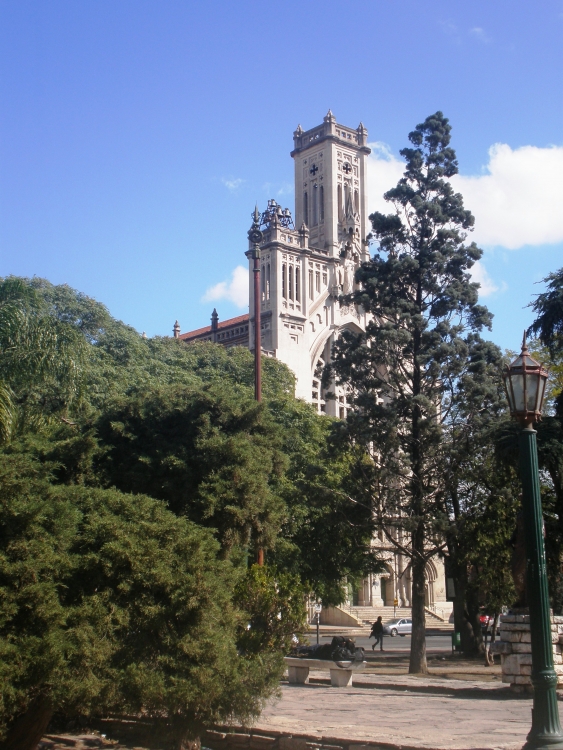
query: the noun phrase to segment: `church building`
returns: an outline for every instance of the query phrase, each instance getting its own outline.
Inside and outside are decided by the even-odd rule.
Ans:
[[[366,188],[368,147],[366,129],[361,122],[357,129],[340,125],[330,110],[320,125],[305,131],[299,125],[293,135],[294,147],[295,215],[271,199],[259,219],[263,240],[260,246],[261,280],[261,336],[263,353],[283,361],[296,376],[296,396],[314,405],[320,413],[345,419],[348,407],[345,388],[330,386],[336,397],[325,400],[319,372],[329,359],[333,344],[343,330],[362,331],[366,328],[367,315],[355,306],[344,306],[339,303],[339,295],[351,293],[355,287],[355,272],[359,264],[369,259],[369,212]],[[402,556],[389,549],[386,555],[387,574],[369,576],[351,596],[348,609],[349,618],[362,619],[360,610],[365,607],[366,620],[374,617],[374,607],[410,607],[410,577]],[[188,343],[199,340],[213,341],[226,346],[254,346],[253,245],[249,244],[246,254],[249,264],[249,313],[222,322],[214,309],[210,326],[182,334],[177,321],[174,327],[174,336]],[[428,612],[438,620],[448,618],[452,603],[447,602],[443,563],[436,559],[428,568],[427,595]],[[322,621],[345,625],[347,615],[344,607],[338,611],[324,612]],[[381,550],[382,537],[373,541]]]

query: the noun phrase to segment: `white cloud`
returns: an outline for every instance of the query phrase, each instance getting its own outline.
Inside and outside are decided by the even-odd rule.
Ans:
[[[471,280],[480,284],[479,295],[481,297],[485,297],[499,291],[499,287],[495,283],[489,275],[483,264],[478,260],[471,269]],[[502,286],[502,292],[505,288],[504,284]]]
[[[464,204],[475,215],[475,231],[468,237],[483,246],[500,246],[509,249],[517,249],[525,245],[537,245],[557,243],[563,240],[563,146],[544,147],[526,146],[514,149],[506,144],[495,144],[489,150],[489,160],[483,174],[476,176],[457,175],[452,178],[452,186],[464,196]],[[404,162],[393,155],[385,144],[374,142],[368,164],[369,210],[390,213],[392,208],[381,196],[398,182],[404,168]]]
[[[525,245],[538,245],[563,242],[563,147],[540,148],[532,146],[525,146],[514,150],[506,144],[494,144],[489,151],[488,174],[477,176],[456,175],[452,180],[453,188],[463,194],[465,206],[471,210],[475,217],[475,230],[471,237],[480,245],[496,245],[515,250]]]
[[[383,194],[395,186],[404,173],[405,162],[400,158],[396,158],[391,152],[389,146],[381,142],[375,142],[368,144],[373,151],[368,159],[367,182],[367,192],[369,200],[369,212],[378,211],[389,214],[393,211],[392,206],[383,199]]]
[[[483,28],[479,27],[474,27],[469,30],[469,34],[473,37],[479,41],[483,43],[489,43],[491,40],[489,36],[486,33]]]
[[[248,307],[249,291],[249,275],[248,268],[241,266],[237,266],[232,273],[231,280],[221,282],[207,289],[202,299],[203,302],[215,301],[222,299],[226,299],[234,303],[237,307],[242,308]]]
[[[245,181],[244,179],[240,178],[235,178],[229,179],[225,178],[221,178],[221,181],[226,188],[231,192],[236,192]]]
[[[294,188],[293,184],[286,182],[280,184],[276,184],[268,182],[262,186],[263,191],[270,196],[275,195],[278,197],[282,197],[288,195],[292,195],[294,192]]]

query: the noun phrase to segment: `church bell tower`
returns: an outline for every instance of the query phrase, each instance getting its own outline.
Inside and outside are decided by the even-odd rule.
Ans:
[[[367,146],[367,131],[361,122],[356,130],[339,124],[330,110],[321,125],[304,132],[299,125],[294,134],[294,149],[291,153],[295,166],[295,223],[298,228],[304,223],[309,229],[309,246],[328,251],[330,257],[339,257],[347,243],[360,260],[366,259],[367,248],[364,242],[368,232],[368,216],[366,186],[367,157],[371,151]]]

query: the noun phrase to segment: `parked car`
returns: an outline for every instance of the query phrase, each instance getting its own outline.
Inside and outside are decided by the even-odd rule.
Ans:
[[[390,635],[393,637],[399,635],[403,637],[408,634],[412,634],[412,619],[408,618],[397,618],[384,623],[383,630],[384,634]]]

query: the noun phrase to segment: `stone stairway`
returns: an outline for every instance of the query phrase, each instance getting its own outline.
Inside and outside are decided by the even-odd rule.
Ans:
[[[410,618],[412,614],[410,607],[374,606],[352,606],[342,605],[342,609],[356,618],[358,622],[367,625],[371,625],[381,615],[383,622],[395,618],[406,617]],[[430,610],[426,608],[426,617],[427,627],[446,629],[450,630],[453,626]]]

